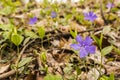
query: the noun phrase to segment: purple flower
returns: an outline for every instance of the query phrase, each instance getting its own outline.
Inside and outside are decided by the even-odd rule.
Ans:
[[[98,17],[94,14],[94,13],[90,11],[89,13],[84,13],[85,18],[83,19],[88,20],[92,22]]]
[[[32,17],[34,18],[30,18],[29,23],[30,24],[32,25],[36,23],[38,19],[36,18],[38,17]]]
[[[85,57],[89,54],[94,54],[95,52],[96,47],[92,45],[93,39],[92,41],[91,37],[88,36],[83,40],[81,36],[78,35],[76,38],[77,44],[71,44],[71,47],[74,49],[79,51],[79,54],[80,58],[84,58]]]
[[[51,15],[52,18],[56,18],[57,17],[57,13],[53,11],[52,10]]]
[[[110,9],[115,6],[114,5],[114,4],[110,2],[107,2],[109,3],[105,6],[109,9]]]

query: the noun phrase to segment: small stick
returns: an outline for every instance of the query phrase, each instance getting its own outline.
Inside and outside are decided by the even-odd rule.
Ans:
[[[16,62],[16,66],[20,60],[22,55],[27,47],[28,46],[33,42],[36,40],[34,38],[33,40],[26,44],[21,51]],[[11,70],[5,73],[1,74],[0,75],[0,80],[4,78],[6,78],[16,73],[16,70]],[[19,69],[18,70],[19,72]]]
[[[66,33],[59,33],[55,35],[50,36],[49,40],[51,40],[55,38],[55,37],[59,37],[60,36],[61,37],[70,36],[72,35],[68,32]],[[91,31],[95,32],[103,29],[103,27],[99,27],[101,28],[90,29],[82,31],[79,31],[78,34],[80,33],[91,32]],[[37,43],[37,44],[41,43],[49,41],[47,40],[49,39],[45,39],[42,41]],[[54,31],[49,31],[52,32]]]
[[[37,39],[33,39],[33,40],[26,44],[21,51],[16,62],[17,65],[20,60],[22,55],[27,47],[28,46]],[[14,70],[10,70],[12,71],[9,71],[0,75],[0,79],[6,78],[16,73],[16,71]],[[104,27],[99,27],[101,28],[91,29],[87,30],[78,32],[79,33],[81,33],[93,31],[95,32],[96,31],[102,30],[103,28]],[[67,36],[65,35],[70,36],[72,34],[68,33],[61,33],[59,34],[58,34],[50,38],[50,40],[55,38],[53,37],[63,36]],[[46,39],[41,42],[44,42],[48,40],[49,39]],[[39,63],[39,60],[38,61]],[[40,67],[40,64],[39,65]],[[18,69],[18,71],[19,71],[19,70]]]
[[[16,71],[14,70],[10,70],[12,71],[9,71],[0,75],[0,80],[4,78],[6,78],[14,74],[15,74]]]
[[[103,11],[102,4],[103,0],[100,0],[100,9],[101,15],[106,25],[108,24],[107,20],[105,18]]]
[[[16,66],[20,60],[22,55],[27,47],[29,45],[36,40],[34,38],[33,40],[26,44],[21,51],[16,62]]]

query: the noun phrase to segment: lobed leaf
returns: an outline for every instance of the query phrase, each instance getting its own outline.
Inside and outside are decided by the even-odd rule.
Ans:
[[[17,46],[19,46],[23,40],[24,38],[24,37],[16,33],[13,33],[11,37],[11,41]]]
[[[43,39],[45,35],[45,31],[44,27],[40,26],[42,27],[39,27],[38,32],[40,38]]]
[[[27,58],[22,58],[22,59],[18,64],[18,68],[19,68],[32,61],[32,57],[25,57]]]
[[[104,56],[108,54],[112,51],[113,47],[114,46],[108,46],[104,48],[101,50],[101,55]]]

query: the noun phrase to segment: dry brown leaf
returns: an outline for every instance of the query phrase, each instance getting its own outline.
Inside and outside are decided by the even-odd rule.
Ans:
[[[95,54],[91,54],[88,58],[92,59],[93,60],[95,61],[93,62],[100,64],[101,62],[101,55],[100,51],[96,50],[96,53]],[[104,56],[102,59],[102,60],[103,65],[106,61],[106,58]]]
[[[120,4],[120,0],[114,0],[114,4],[117,5],[119,5]]]
[[[55,46],[59,46],[60,45],[60,41],[58,40],[54,40],[50,42]]]
[[[3,73],[9,69],[10,65],[9,63],[8,65],[2,66],[0,68],[0,74]]]
[[[79,31],[83,31],[86,30],[86,27],[78,24],[78,23],[72,21],[70,24],[71,29],[76,30],[79,32]]]
[[[98,79],[100,75],[99,71],[96,69],[94,68],[90,70],[87,75],[88,80],[98,80]]]
[[[107,71],[107,74],[110,74],[114,72],[115,75],[120,75],[120,63],[116,61],[112,62],[108,62],[106,65],[104,65]]]
[[[103,19],[99,17],[96,19],[95,18],[95,22],[97,26],[103,26],[105,24]]]
[[[36,80],[44,80],[44,76],[43,75],[39,75],[39,73],[37,73],[36,78]]]
[[[28,77],[25,77],[25,80],[35,80],[36,78],[36,73],[34,72],[29,72],[31,73],[26,76]]]
[[[35,9],[29,12],[32,13],[34,16],[39,17],[40,15],[40,10],[42,9]]]

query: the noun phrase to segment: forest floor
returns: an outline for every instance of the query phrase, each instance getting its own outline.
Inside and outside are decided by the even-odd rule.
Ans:
[[[0,80],[120,80],[120,0],[83,0],[79,2],[75,3],[68,2],[66,3],[52,3],[45,1],[41,3],[35,3],[35,1],[32,1],[26,4],[25,4],[18,0],[0,0]]]

